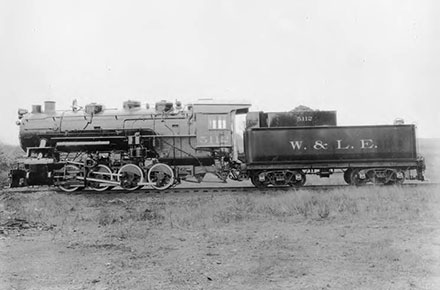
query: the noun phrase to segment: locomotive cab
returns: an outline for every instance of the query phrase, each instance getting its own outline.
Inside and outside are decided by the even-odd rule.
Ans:
[[[216,103],[198,103],[193,105],[193,108],[197,124],[197,129],[196,133],[197,141],[197,148],[220,148],[229,149],[232,154],[232,159],[237,160],[238,143],[235,125],[237,115],[247,114],[250,106],[250,104],[236,104],[226,103],[222,104]]]

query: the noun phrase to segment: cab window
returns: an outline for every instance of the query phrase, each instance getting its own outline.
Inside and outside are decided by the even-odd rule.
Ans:
[[[208,118],[208,129],[211,130],[226,130],[227,128],[227,115],[209,115]]]

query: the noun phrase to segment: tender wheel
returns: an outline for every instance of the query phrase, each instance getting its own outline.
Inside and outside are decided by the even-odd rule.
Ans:
[[[259,174],[262,172],[256,172],[252,174],[251,173],[250,179],[252,184],[257,188],[263,188],[267,187],[267,185],[259,180]]]
[[[301,171],[292,171],[292,175],[289,184],[291,186],[300,187],[304,185],[306,182],[306,175]]]
[[[120,186],[124,189],[129,190],[135,190],[140,188],[143,187],[138,185],[138,184],[144,180],[144,175],[142,170],[139,166],[132,164],[126,164],[119,169],[118,174],[118,181],[120,182]]]
[[[75,178],[78,176],[82,176],[83,173],[81,169],[77,166],[70,164],[66,164],[63,169],[64,171],[63,180],[68,182],[62,185],[58,185],[58,188],[65,192],[72,192],[83,189],[84,187],[85,186],[73,185],[68,184],[71,183],[77,183],[80,181]]]
[[[384,183],[387,185],[400,185],[404,183],[405,179],[405,174],[403,171],[399,170],[393,170],[389,169],[391,170],[387,170],[387,181]]]
[[[107,180],[111,181],[113,179],[112,176],[112,172],[111,170],[108,166],[100,164],[90,170],[87,177],[90,178],[103,180],[105,184],[106,179]],[[113,188],[113,186],[107,185],[102,185],[101,182],[95,181],[89,181],[88,184],[90,188],[96,191],[104,191]]]
[[[171,167],[166,164],[161,163],[157,163],[152,166],[149,170],[147,175],[148,181],[154,189],[163,190],[168,188],[174,184],[174,173]]]
[[[367,181],[367,177],[363,171],[359,169],[353,169],[353,170],[350,177],[351,183],[352,185],[359,186],[365,185]]]
[[[396,172],[395,173],[397,177],[397,179],[395,183],[397,185],[402,185],[404,182],[406,178],[405,173],[405,172],[400,170]]]
[[[351,168],[347,169],[345,172],[344,170],[344,174],[343,176],[344,180],[347,184],[351,184],[351,175],[353,170]]]
[[[369,169],[371,170],[367,170],[365,174],[366,175],[366,179],[370,182],[375,185],[379,185],[383,184],[383,180],[384,181],[382,176],[383,176],[381,172],[374,169]]]

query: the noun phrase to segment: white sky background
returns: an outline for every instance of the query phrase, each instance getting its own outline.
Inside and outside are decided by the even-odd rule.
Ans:
[[[0,141],[18,145],[17,108],[31,109],[31,104],[42,104],[45,99],[57,101],[57,109],[68,109],[75,97],[81,105],[92,102],[102,103],[109,107],[121,107],[124,100],[134,99],[150,103],[164,99],[189,102],[202,98],[211,97],[221,100],[246,100],[253,104],[253,110],[276,111],[288,111],[301,104],[317,109],[337,110],[339,125],[390,124],[397,117],[403,117],[407,123],[417,123],[419,137],[440,137],[440,16],[440,1],[373,0],[365,1],[342,0],[230,1],[105,1],[43,1],[14,1],[0,0],[0,132]]]

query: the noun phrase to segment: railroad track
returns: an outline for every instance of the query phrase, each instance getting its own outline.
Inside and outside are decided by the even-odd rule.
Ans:
[[[190,186],[186,184],[184,186],[180,186],[160,191],[155,189],[146,187],[138,190],[130,191],[118,188],[106,191],[99,192],[89,189],[82,190],[69,193],[59,190],[55,187],[45,186],[41,186],[17,188],[4,188],[0,190],[0,194],[9,193],[33,193],[43,191],[50,191],[68,195],[96,195],[129,194],[140,195],[145,194],[150,195],[189,194],[205,194],[228,193],[245,193],[249,192],[266,193],[280,191],[284,192],[291,191],[326,191],[338,189],[359,188],[371,188],[376,186],[371,184],[370,184],[359,187],[355,187],[350,185],[339,184],[329,185],[308,185],[296,188],[294,187],[271,187],[260,189],[251,185],[241,186],[229,186],[223,183],[221,186],[209,185]],[[426,183],[406,183],[398,186],[403,188],[439,186],[440,183],[424,182]],[[382,185],[376,185],[379,187],[389,187]]]

